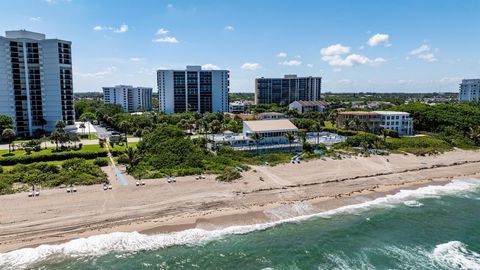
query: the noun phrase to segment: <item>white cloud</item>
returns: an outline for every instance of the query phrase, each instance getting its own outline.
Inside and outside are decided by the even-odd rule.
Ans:
[[[415,49],[410,52],[410,55],[415,55],[425,52],[430,51],[430,49],[431,49],[429,45],[425,44],[424,44],[419,47]]]
[[[128,31],[129,29],[127,24],[123,24],[118,27],[118,28],[110,26],[105,26],[97,25],[93,27],[93,30],[98,32],[101,31],[111,31],[115,33],[124,33]]]
[[[301,65],[302,62],[297,60],[290,60],[288,61],[286,60],[282,62],[279,62],[280,65],[291,66],[297,66]]]
[[[108,67],[101,70],[97,72],[91,73],[80,73],[76,72],[75,75],[86,78],[103,78],[107,75],[111,75],[118,69],[114,66],[111,67]]]
[[[248,70],[256,70],[261,68],[261,65],[258,63],[251,63],[248,62],[244,63],[241,67],[241,69]]]
[[[276,55],[276,56],[280,58],[283,58],[287,57],[287,53],[283,52],[281,52]]]
[[[383,58],[379,57],[374,59],[371,59],[363,55],[355,54],[351,54],[343,58],[338,55],[328,56],[324,56],[323,55],[322,60],[326,61],[329,65],[334,66],[347,67],[351,67],[357,65],[377,65],[385,62],[387,61]]]
[[[114,32],[119,33],[124,33],[128,31],[128,25],[124,24],[122,24],[119,29],[115,29]]]
[[[382,34],[378,33],[374,35],[367,41],[367,44],[370,46],[375,46],[383,44],[385,46],[391,46],[391,44],[389,42],[389,35],[387,34]]]
[[[294,57],[300,59],[301,57],[301,55],[297,55]]]
[[[167,37],[154,39],[151,41],[158,43],[179,43],[179,42],[175,37],[165,36]]]
[[[40,17],[30,17],[29,20],[34,22],[38,22],[42,20],[42,18]]]
[[[429,53],[427,54],[422,54],[418,55],[418,58],[425,61],[429,62],[433,62],[437,61],[437,60],[434,55],[433,53]]]
[[[130,58],[130,61],[135,62],[139,62],[143,60],[143,59],[137,57],[134,57]]]
[[[307,64],[307,67],[312,68],[315,66],[312,64]]]
[[[444,77],[440,79],[440,83],[447,83],[445,84],[452,83],[458,83],[464,78],[460,77]]]
[[[324,48],[321,49],[321,55],[324,56],[330,56],[337,55],[348,54],[350,51],[350,47],[344,46],[340,44],[335,44],[328,47]]]
[[[173,4],[169,3],[171,4],[167,4],[167,8],[173,8]]]
[[[202,69],[207,70],[216,70],[220,69],[217,65],[209,63],[207,64],[202,65]]]
[[[334,67],[333,72],[339,72],[343,69],[339,68],[335,68]]]
[[[235,28],[233,26],[227,25],[229,26],[225,26],[225,30],[228,31],[233,32],[231,31],[235,31]]]
[[[429,62],[433,62],[437,61],[437,59],[434,54],[434,53],[431,52],[431,48],[428,44],[424,44],[417,48],[416,48],[410,52],[410,55],[415,55],[418,59]],[[438,48],[434,50],[436,51],[434,52],[438,52]],[[408,60],[410,58],[407,56],[406,60]]]
[[[157,30],[156,35],[164,35],[169,33],[169,30],[162,28],[161,28]]]

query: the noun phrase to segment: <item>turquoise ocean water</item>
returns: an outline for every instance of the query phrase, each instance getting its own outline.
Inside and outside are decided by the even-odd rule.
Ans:
[[[0,254],[0,269],[480,269],[480,179],[461,179],[442,186],[431,186],[400,192],[396,194],[366,202],[322,213],[263,224],[233,227],[215,231],[207,231],[196,229],[175,233],[148,236],[136,233],[116,233],[75,240],[61,245],[47,245]]]

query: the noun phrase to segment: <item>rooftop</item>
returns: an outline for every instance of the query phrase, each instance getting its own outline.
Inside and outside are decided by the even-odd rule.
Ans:
[[[33,32],[25,30],[13,30],[9,31],[6,31],[5,33],[5,37],[7,38],[20,39],[24,39],[43,40],[46,38],[45,34]]]
[[[244,125],[248,126],[249,129],[253,132],[259,132],[280,131],[296,131],[299,129],[289,120],[285,119],[282,119],[278,120],[266,120],[248,121],[244,121]]]
[[[378,114],[385,115],[410,115],[410,114],[406,112],[392,111],[375,111],[373,112]]]
[[[345,112],[340,112],[337,114],[342,115],[377,115],[379,114],[375,112],[363,111],[343,111]]]
[[[318,101],[309,101],[297,100],[299,101],[295,101],[291,103],[298,102],[300,105],[305,106],[324,106],[328,105],[328,103],[324,101],[316,100]]]
[[[273,115],[285,115],[285,114],[277,112],[262,112],[264,113],[259,113],[260,116]]]

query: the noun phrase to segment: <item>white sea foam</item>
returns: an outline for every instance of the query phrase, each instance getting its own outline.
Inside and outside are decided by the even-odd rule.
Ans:
[[[457,241],[450,241],[450,242],[442,244],[437,245],[435,249],[433,250],[432,255],[433,260],[441,266],[447,269],[480,269],[480,254],[479,254],[468,249],[466,245],[461,242]]]
[[[404,204],[405,205],[409,207],[420,207],[424,205],[424,204],[415,200],[408,200],[410,201],[405,201]]]
[[[413,190],[402,190],[397,193],[358,204],[346,206],[320,213],[288,218],[283,220],[260,224],[228,227],[223,229],[209,231],[201,229],[193,229],[165,234],[151,235],[146,235],[135,232],[126,233],[120,232],[93,236],[86,238],[75,239],[66,243],[55,245],[42,245],[35,248],[26,248],[0,254],[0,269],[22,269],[51,257],[62,257],[97,256],[104,255],[110,252],[133,252],[143,250],[151,250],[163,248],[175,245],[188,245],[201,244],[226,235],[239,234],[245,234],[253,231],[262,230],[287,222],[299,222],[314,217],[328,217],[337,214],[346,214],[360,212],[375,207],[382,207],[396,205],[409,200],[459,193],[480,187],[480,180],[471,179],[469,180],[455,180],[443,186],[428,186]]]

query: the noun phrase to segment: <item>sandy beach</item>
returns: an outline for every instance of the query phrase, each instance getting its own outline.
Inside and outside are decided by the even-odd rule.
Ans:
[[[49,243],[57,243],[76,238],[118,231],[136,231],[149,234],[182,230],[192,228],[215,229],[232,225],[260,223],[301,215],[310,214],[364,201],[394,193],[401,189],[414,189],[424,185],[443,184],[455,178],[480,178],[480,152],[457,150],[440,155],[423,157],[409,155],[393,154],[389,156],[355,157],[342,160],[314,160],[297,164],[284,164],[273,167],[263,166],[254,166],[239,179],[232,183],[217,182],[212,175],[197,181],[194,176],[176,178],[177,183],[167,183],[166,179],[148,179],[145,186],[137,187],[134,180],[127,176],[128,185],[122,185],[114,179],[112,190],[104,191],[100,185],[77,187],[78,192],[74,194],[67,193],[65,189],[42,190],[39,198],[28,198],[26,193],[0,196],[0,252]],[[113,169],[109,167],[106,171],[113,178]]]

